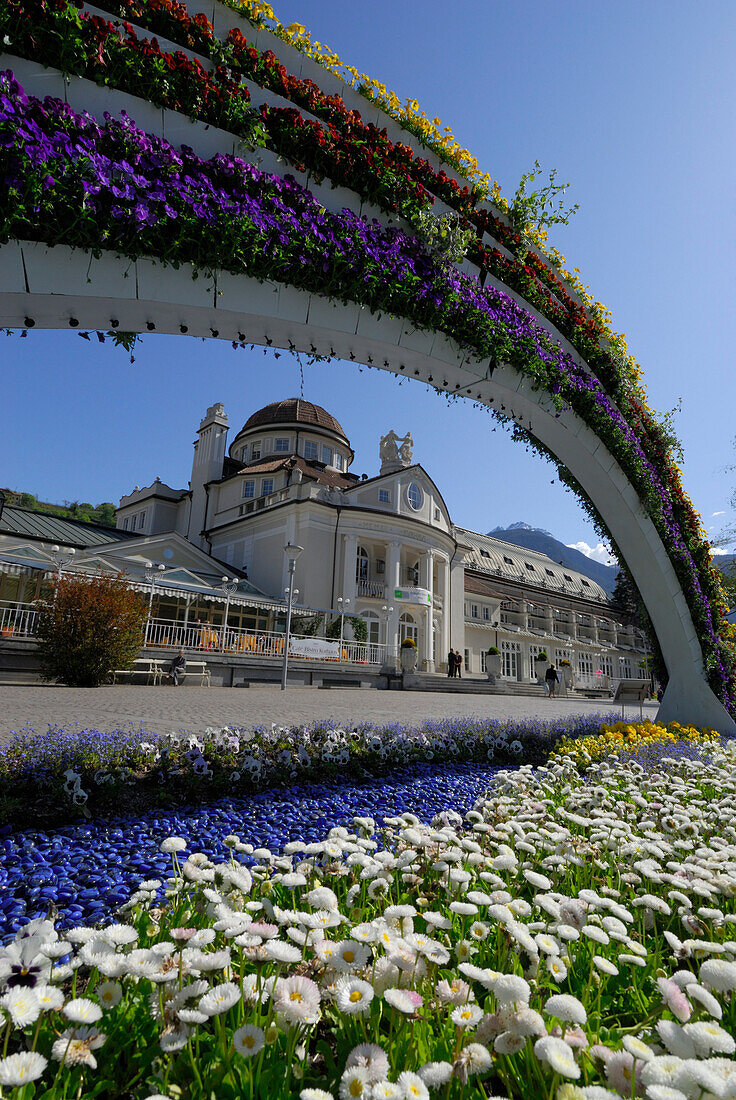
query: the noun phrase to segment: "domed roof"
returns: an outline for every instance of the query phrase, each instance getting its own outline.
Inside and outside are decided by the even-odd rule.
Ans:
[[[240,431],[244,432],[252,428],[272,424],[302,423],[322,428],[337,434],[347,441],[347,437],[340,423],[322,407],[302,398],[291,398],[270,404],[252,414]]]

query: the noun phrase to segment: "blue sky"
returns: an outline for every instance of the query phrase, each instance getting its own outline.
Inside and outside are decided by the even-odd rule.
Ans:
[[[683,402],[674,422],[685,451],[684,483],[711,533],[730,519],[734,428],[731,336],[736,251],[734,209],[736,87],[732,79],[736,13],[732,0],[711,0],[702,6],[679,0],[598,0],[594,5],[570,0],[411,0],[393,1],[284,0],[274,6],[283,22],[301,21],[348,62],[406,96],[415,96],[431,118],[437,113],[510,195],[536,159],[572,185],[565,198],[581,207],[568,227],[557,227],[552,240],[612,314],[643,369],[651,403],[661,413]],[[48,500],[112,500],[157,476],[175,486],[187,485],[195,429],[208,404],[224,401],[234,430],[259,406],[300,392],[299,367],[290,356],[235,350],[216,341],[147,336],[130,364],[124,352],[71,334],[34,331],[25,339],[0,336],[4,405],[0,485],[29,490]],[[548,529],[568,543],[598,541],[573,496],[554,483],[554,470],[507,438],[484,411],[452,406],[422,386],[339,362],[306,368],[304,395],[329,409],[343,424],[356,451],[355,472],[377,473],[379,436],[391,428],[414,435],[416,457],[440,486],[456,522],[482,531],[522,519]]]

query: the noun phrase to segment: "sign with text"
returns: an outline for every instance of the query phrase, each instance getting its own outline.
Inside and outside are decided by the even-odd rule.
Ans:
[[[394,599],[414,604],[432,604],[431,595],[429,591],[423,588],[417,587],[411,587],[407,588],[398,588],[394,589]]]
[[[338,642],[334,642],[321,638],[295,638],[291,637],[289,641],[289,655],[319,659],[328,659],[332,660],[339,659],[340,653],[340,647]]]

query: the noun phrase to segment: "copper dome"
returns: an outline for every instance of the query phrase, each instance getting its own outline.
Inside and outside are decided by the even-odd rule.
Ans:
[[[292,424],[296,423],[315,426],[337,434],[347,443],[347,437],[340,423],[322,407],[302,398],[291,398],[272,403],[257,411],[248,419],[239,434],[256,427],[274,424]]]

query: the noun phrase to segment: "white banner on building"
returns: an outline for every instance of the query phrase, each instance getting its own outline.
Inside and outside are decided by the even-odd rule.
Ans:
[[[420,604],[424,605],[431,604],[431,595],[429,591],[423,588],[417,587],[412,587],[408,588],[395,588],[394,593],[394,599],[414,604]]]
[[[289,641],[289,653],[298,656],[319,659],[339,659],[340,653],[340,647],[338,642],[334,642],[321,638],[295,638],[291,637]]]

